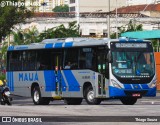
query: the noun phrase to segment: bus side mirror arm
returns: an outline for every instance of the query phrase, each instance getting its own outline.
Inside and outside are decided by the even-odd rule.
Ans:
[[[111,52],[109,51],[107,55],[107,60],[109,63],[113,63],[113,60]]]

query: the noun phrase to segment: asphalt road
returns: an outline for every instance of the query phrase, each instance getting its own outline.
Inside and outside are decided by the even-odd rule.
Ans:
[[[41,119],[42,123],[33,123],[39,125],[44,123],[49,125],[50,124],[82,124],[86,125],[91,124],[95,124],[99,125],[104,124],[111,124],[109,125],[116,124],[118,125],[123,124],[123,125],[134,124],[134,125],[145,124],[142,122],[149,123],[147,124],[153,123],[156,125],[160,124],[160,94],[158,94],[157,97],[151,98],[145,98],[139,99],[135,105],[124,105],[118,100],[112,100],[104,101],[99,105],[86,105],[88,104],[84,100],[81,105],[68,105],[64,104],[63,100],[54,101],[52,102],[48,105],[34,105],[31,98],[18,97],[14,97],[13,103],[12,106],[4,105],[6,106],[0,105],[0,112],[1,116],[8,116],[12,118],[14,117],[19,118],[26,118],[28,121],[28,117],[34,118]],[[155,121],[153,122],[144,121],[148,118],[152,120],[158,119],[158,122]],[[13,120],[13,121],[17,123],[11,123],[14,124],[23,124]],[[3,125],[6,124],[10,124],[8,123],[3,123]],[[27,123],[22,123],[25,124],[29,124]],[[108,121],[110,122],[105,122]]]

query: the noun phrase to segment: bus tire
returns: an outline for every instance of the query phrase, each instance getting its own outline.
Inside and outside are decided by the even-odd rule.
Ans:
[[[126,105],[133,105],[137,102],[137,98],[129,97],[124,97],[126,98],[122,98],[120,99],[123,104]]]
[[[42,99],[40,89],[38,86],[35,86],[32,92],[32,96],[33,102],[35,105],[48,105],[50,101],[50,99],[48,98],[43,97]]]
[[[88,104],[93,105],[99,105],[100,104],[102,100],[97,98],[94,98],[94,94],[93,87],[92,86],[88,86],[86,90],[85,91],[85,99]]]
[[[71,105],[80,105],[82,102],[82,98],[65,98],[64,101],[66,104]]]

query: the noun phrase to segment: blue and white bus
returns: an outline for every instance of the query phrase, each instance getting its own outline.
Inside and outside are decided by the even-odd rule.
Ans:
[[[147,41],[130,39],[103,39],[81,38],[67,38],[65,39],[46,39],[39,43],[34,43],[29,45],[25,45],[9,46],[7,53],[7,79],[8,85],[12,94],[23,96],[32,97],[34,104],[38,105],[45,104],[49,104],[50,101],[57,99],[64,99],[66,103],[72,105],[76,105],[81,104],[83,98],[89,104],[100,104],[102,100],[109,99],[120,99],[123,104],[127,105],[131,105],[135,104],[138,98],[145,96],[149,96],[151,97],[156,96],[156,78],[154,54],[151,42]],[[71,65],[65,68],[68,63]]]

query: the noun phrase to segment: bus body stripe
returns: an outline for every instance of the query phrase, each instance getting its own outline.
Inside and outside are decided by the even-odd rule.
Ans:
[[[14,84],[13,86],[14,83],[13,72],[11,72],[11,91],[14,91]]]
[[[63,46],[67,48],[68,47],[72,47],[73,46],[73,42],[69,42],[65,43],[65,46]]]
[[[11,72],[9,72],[9,80],[10,90],[11,92]]]
[[[54,49],[55,48],[62,48],[62,44],[64,43],[55,43]]]
[[[69,89],[67,90],[72,91],[80,91],[80,86],[78,82],[73,74],[71,70],[65,70],[63,71],[66,79],[68,83]]]
[[[7,84],[10,89],[10,78],[9,80],[10,76],[9,78],[9,72],[7,72]]]
[[[46,85],[45,91],[55,91],[56,89],[56,77],[55,79],[56,76],[55,71],[44,71],[45,87]],[[63,77],[60,72],[59,70],[58,74],[58,78],[57,76],[58,80],[58,84],[60,84],[60,81],[62,85],[61,88],[62,86],[62,91],[66,91],[66,84]],[[61,78],[61,82],[60,80]]]
[[[127,89],[131,89],[129,90],[134,89],[149,89],[149,86],[146,84],[124,84],[124,88]],[[133,85],[133,89],[132,87]]]
[[[136,89],[141,89],[140,85],[138,84],[132,84],[135,90]]]
[[[14,46],[9,46],[8,49],[8,51],[14,50]]]
[[[125,89],[133,89],[131,85],[129,84],[124,84]]]
[[[54,71],[44,71],[44,76],[45,84],[46,88],[45,86],[45,91],[55,91],[55,76],[54,78],[55,74]]]
[[[13,72],[7,72],[7,83],[10,90],[10,91],[14,91],[14,81]]]
[[[62,91],[66,91],[66,86],[67,88],[63,75],[62,77]]]
[[[141,83],[142,89],[149,89],[149,86],[146,84],[142,84]]]
[[[10,91],[12,91],[12,75],[10,71]]]
[[[45,48],[53,48],[53,43],[49,43],[45,45]]]
[[[62,73],[63,72],[59,70],[58,73],[58,81],[59,87],[61,83],[61,88],[59,88],[59,92],[60,90],[65,91],[66,91],[66,84],[63,77]]]

